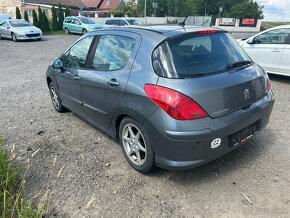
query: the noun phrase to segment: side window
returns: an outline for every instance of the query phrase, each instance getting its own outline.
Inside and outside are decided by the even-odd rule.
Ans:
[[[112,23],[112,25],[120,26],[120,20],[113,20]]]
[[[100,39],[98,46],[96,50],[92,65],[92,68],[96,70],[101,70],[105,71],[114,70],[118,70],[122,68],[126,65],[128,60],[131,55],[131,54],[136,42],[135,39],[127,37],[122,36],[110,35],[103,35]]]
[[[120,26],[124,26],[128,25],[126,21],[122,20],[120,20]]]
[[[67,67],[69,52],[68,50],[65,54],[62,54],[64,55],[60,58],[62,62],[64,67]]]
[[[73,69],[84,69],[85,67],[87,55],[93,39],[93,36],[90,36],[83,39],[77,43],[70,49],[69,54],[67,60],[67,67]]]
[[[3,22],[1,25],[4,27],[9,27],[8,23],[7,22]]]
[[[75,24],[77,25],[81,25],[81,22],[77,19],[75,19]]]
[[[105,24],[108,25],[112,25],[112,21],[111,20],[107,20]]]
[[[278,30],[273,30],[260,35],[255,38],[254,41],[257,44],[283,44],[285,43],[288,36],[290,32],[290,29],[276,29]]]

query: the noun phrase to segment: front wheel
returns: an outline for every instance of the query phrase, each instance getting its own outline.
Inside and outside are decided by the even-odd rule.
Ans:
[[[147,173],[153,171],[155,167],[154,161],[155,157],[151,144],[150,140],[145,129],[134,120],[130,118],[124,118],[120,124],[119,133],[119,137],[123,152],[129,164],[136,170],[142,173]]]
[[[70,32],[68,28],[65,28],[65,32],[66,34],[70,34]]]
[[[83,35],[87,33],[87,30],[85,29],[83,29],[82,32]]]
[[[12,40],[15,42],[17,42],[17,38],[15,34],[13,33],[10,35],[12,36]]]
[[[49,85],[49,87],[51,99],[56,111],[60,113],[65,112],[66,110],[66,108],[62,106],[62,101],[59,95],[58,91],[53,83],[51,82]]]

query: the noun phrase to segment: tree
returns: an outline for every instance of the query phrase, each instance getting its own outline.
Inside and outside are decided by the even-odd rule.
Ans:
[[[261,6],[256,2],[255,2],[252,0],[251,0],[233,6],[229,14],[231,17],[240,19],[247,18],[263,19],[264,18],[263,13],[263,6]]]
[[[69,6],[66,6],[65,13],[65,17],[71,16],[70,15],[70,11],[68,7]]]
[[[21,15],[20,10],[17,6],[16,8],[16,19],[21,19]]]
[[[43,18],[43,32],[49,32],[50,30],[48,18],[46,15],[46,14],[43,10],[42,14]]]
[[[33,25],[37,27],[38,25],[38,19],[37,14],[34,8],[32,11],[33,21]]]
[[[44,28],[44,24],[43,26],[44,23],[42,13],[42,11],[39,5],[38,8],[38,23],[37,27],[41,29],[42,31]]]
[[[52,31],[57,31],[58,27],[58,23],[57,18],[56,10],[54,6],[54,4],[51,9],[52,15]]]
[[[58,6],[58,30],[62,30],[64,18],[64,13],[63,12],[61,3],[59,1]]]
[[[25,19],[28,23],[29,21],[29,19],[27,11],[25,11],[24,14],[24,21]]]

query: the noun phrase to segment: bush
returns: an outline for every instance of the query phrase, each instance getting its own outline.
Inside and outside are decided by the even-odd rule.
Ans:
[[[71,16],[70,15],[70,11],[68,7],[66,5],[65,13],[65,17]]]
[[[28,23],[29,21],[29,19],[27,11],[25,11],[24,14],[24,21],[25,19]]]
[[[58,8],[58,30],[62,30],[64,18],[64,16],[61,3],[59,1]]]
[[[51,9],[52,15],[52,26],[51,24],[52,28],[52,31],[57,31],[58,27],[57,19],[56,10],[54,6],[54,4]]]
[[[38,27],[38,19],[37,14],[34,8],[32,12],[33,20],[33,25],[37,27]]]
[[[21,15],[20,10],[17,6],[16,8],[16,19],[21,19]]]

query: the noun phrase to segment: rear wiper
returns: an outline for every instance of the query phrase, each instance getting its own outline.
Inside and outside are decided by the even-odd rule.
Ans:
[[[246,65],[252,64],[252,61],[246,60],[242,61],[239,61],[232,63],[227,66],[227,69],[230,69],[243,66]]]

